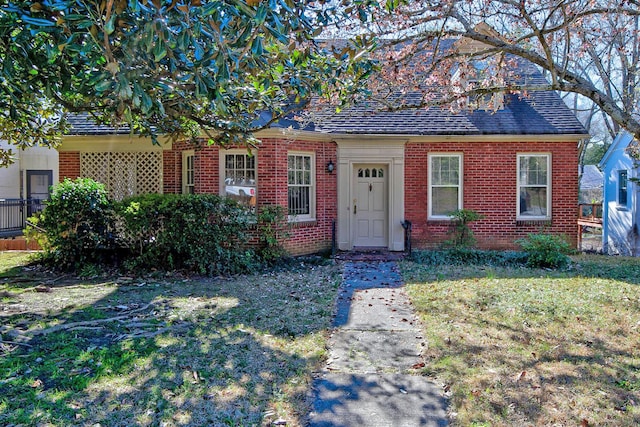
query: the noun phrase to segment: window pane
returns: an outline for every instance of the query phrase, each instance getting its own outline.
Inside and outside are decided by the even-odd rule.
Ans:
[[[458,209],[458,187],[432,187],[432,196],[431,200],[432,206],[432,215],[446,216]]]
[[[628,194],[627,190],[628,186],[628,177],[626,169],[625,171],[619,171],[618,194],[618,204],[626,206],[628,199],[627,193]]]
[[[310,212],[310,187],[289,187],[288,192],[288,197],[289,215],[308,215]]]
[[[289,169],[288,174],[288,213],[293,216],[298,215],[311,215],[311,194],[313,182],[312,157],[308,155],[288,155],[288,162]]]
[[[459,185],[459,157],[455,156],[445,156],[437,157],[435,156],[431,158],[432,160],[432,178],[431,185]]]
[[[225,196],[237,201],[241,204],[249,208],[254,209],[256,202],[256,193],[257,189],[256,184],[255,156],[250,156],[247,154],[225,154],[225,161],[224,192]]]
[[[522,187],[520,194],[520,216],[547,216],[547,187]]]
[[[547,156],[522,156],[520,159],[520,185],[547,185]]]

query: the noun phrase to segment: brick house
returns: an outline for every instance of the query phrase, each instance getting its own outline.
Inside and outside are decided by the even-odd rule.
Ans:
[[[366,105],[357,105],[338,114],[325,117],[302,128],[293,122],[280,123],[256,135],[261,143],[250,157],[245,147],[223,149],[216,146],[195,147],[184,143],[166,143],[159,147],[147,140],[129,137],[128,130],[95,125],[82,116],[74,117],[72,134],[65,138],[59,150],[59,178],[85,176],[104,182],[114,198],[147,192],[168,193],[222,193],[258,210],[262,205],[277,204],[287,208],[290,215],[291,233],[285,245],[291,254],[305,254],[330,249],[332,244],[332,222],[336,225],[335,239],[338,249],[381,248],[397,251],[405,250],[403,221],[411,221],[413,247],[432,248],[450,237],[451,221],[448,214],[457,209],[473,209],[485,217],[472,225],[479,247],[490,249],[511,249],[516,247],[515,240],[540,231],[566,235],[575,246],[577,239],[578,194],[578,141],[588,137],[583,127],[555,92],[537,92],[526,97],[504,94],[498,111],[473,110],[455,114],[445,109],[381,111]],[[523,69],[524,77],[530,80],[544,79],[534,68]]]

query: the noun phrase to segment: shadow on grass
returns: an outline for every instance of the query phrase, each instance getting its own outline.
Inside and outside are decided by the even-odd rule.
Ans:
[[[640,316],[640,301],[637,297],[637,286],[640,282],[640,260],[597,256],[577,256],[571,268],[563,270],[545,270],[491,266],[423,266],[408,262],[403,264],[403,275],[410,284],[408,292],[425,325],[426,335],[430,341],[424,373],[438,377],[451,387],[453,410],[460,413],[459,422],[463,425],[481,420],[489,424],[508,425],[578,425],[582,424],[628,426],[640,425],[640,350],[637,346],[637,329]]]
[[[325,332],[330,326],[339,279],[333,266],[299,266],[288,271],[230,279],[156,280],[105,285],[101,295],[89,304],[69,300],[71,306],[48,312],[29,312],[28,308],[19,313],[2,317],[4,342],[30,337],[0,359],[0,424],[43,424],[160,425],[257,425],[281,417],[290,417],[288,425],[296,425],[297,411],[305,411],[311,372],[318,368],[324,357]],[[46,296],[53,298],[64,294],[65,284],[59,284]],[[33,324],[39,324],[51,333],[41,333]],[[91,285],[81,291],[92,292]]]

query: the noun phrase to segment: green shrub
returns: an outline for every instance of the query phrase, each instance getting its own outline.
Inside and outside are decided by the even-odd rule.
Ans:
[[[244,247],[250,217],[246,209],[232,200],[215,195],[163,195],[151,194],[130,198],[118,204],[119,222],[119,243],[129,249],[131,256],[126,263],[129,268],[153,269],[186,269],[203,274],[228,274],[242,272],[252,269],[256,261],[254,252]]]
[[[449,233],[453,236],[448,240],[444,242],[444,247],[459,248],[468,248],[474,246],[476,242],[473,232],[469,225],[470,223],[484,218],[484,216],[473,210],[467,209],[460,209],[455,211],[450,215],[453,221],[453,230]]]
[[[41,220],[42,212],[36,212],[31,216],[27,219],[25,229],[23,230],[23,234],[25,238],[28,243],[34,242],[42,249],[46,251],[50,249],[50,245],[47,239],[46,232],[41,226]]]
[[[103,262],[114,249],[114,241],[112,232],[114,219],[112,206],[108,198],[104,185],[88,178],[80,178],[73,180],[67,179],[53,187],[50,198],[40,216],[36,221],[46,237],[45,252],[45,260],[55,263],[56,267],[66,269],[74,269],[86,263]]]
[[[258,236],[260,244],[259,254],[262,260],[269,265],[281,259],[287,255],[282,243],[283,239],[286,239],[289,235],[287,214],[284,208],[278,205],[266,205],[260,207],[257,218]]]
[[[556,268],[565,266],[571,261],[567,255],[574,251],[564,237],[556,235],[546,234],[529,234],[527,238],[516,241],[528,255],[527,265],[531,267],[542,268]]]

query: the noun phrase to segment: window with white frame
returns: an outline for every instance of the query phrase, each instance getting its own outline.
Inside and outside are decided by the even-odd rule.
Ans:
[[[518,193],[517,216],[522,219],[546,219],[550,218],[551,183],[550,168],[550,154],[518,154],[518,161],[517,170],[518,176]]]
[[[627,170],[618,170],[618,205],[621,207],[627,207],[628,201],[628,174]]]
[[[462,154],[429,154],[429,218],[449,218],[452,213],[457,210],[462,208]]]
[[[298,153],[290,153],[288,156],[288,214],[291,219],[302,220],[315,218],[315,176],[314,157],[312,154]]]
[[[182,151],[182,194],[194,194],[195,190],[195,154],[193,150],[187,151]]]
[[[251,210],[255,209],[257,193],[257,163],[255,154],[249,153],[245,150],[239,150],[235,151],[221,151],[221,168],[223,172],[221,174],[222,182],[221,191],[222,195],[233,199]]]

